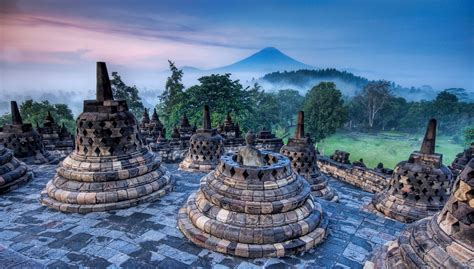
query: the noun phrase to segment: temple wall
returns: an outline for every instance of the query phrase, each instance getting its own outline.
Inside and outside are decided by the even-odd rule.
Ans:
[[[351,164],[345,164],[339,163],[329,158],[324,156],[318,155],[317,163],[320,170],[325,173],[332,177],[350,184],[360,188],[366,191],[374,193],[381,191],[387,187],[390,181],[390,175],[377,172],[373,170],[368,168],[355,166]]]

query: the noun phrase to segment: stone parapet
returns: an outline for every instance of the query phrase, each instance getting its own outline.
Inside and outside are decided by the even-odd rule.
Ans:
[[[318,155],[317,160],[317,164],[320,170],[324,173],[334,178],[345,182],[360,188],[366,191],[373,193],[382,192],[389,184],[391,175],[382,173],[365,167],[356,166],[349,164],[340,163],[322,155]]]

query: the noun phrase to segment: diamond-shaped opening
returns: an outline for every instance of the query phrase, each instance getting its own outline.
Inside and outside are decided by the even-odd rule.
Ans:
[[[115,129],[116,128],[118,124],[115,120],[114,122],[113,120],[112,125]]]
[[[230,172],[230,173],[232,177],[235,173],[235,171],[234,167],[232,167],[229,172]]]
[[[87,154],[89,150],[88,149],[87,147],[84,147],[84,153]]]
[[[114,147],[110,147],[109,150],[108,150],[111,155],[113,155],[114,151],[115,153],[115,148]]]
[[[88,144],[91,145],[93,144],[93,139],[92,138],[88,138]]]
[[[420,200],[421,197],[418,195],[416,195],[415,198],[416,201]]]
[[[93,127],[93,122],[88,122],[87,125],[90,129],[91,128]]]
[[[418,180],[417,183],[417,184],[422,185],[423,183],[423,181],[422,180]]]
[[[101,128],[105,127],[106,123],[103,121],[102,120],[99,124],[99,125]]]
[[[263,171],[261,170],[260,170],[257,176],[258,176],[259,180],[263,180],[262,179],[264,175]]]
[[[271,175],[272,173],[273,178],[274,177],[279,173],[274,169],[273,168]]]
[[[244,170],[243,174],[242,174],[245,180],[249,175],[249,172],[248,174],[247,170]]]
[[[111,136],[113,132],[112,133],[111,129],[106,129],[104,132],[106,135],[110,137]]]
[[[87,134],[87,130],[85,128],[82,133],[83,133],[84,136],[88,135]]]
[[[426,188],[423,188],[422,191],[422,193],[426,195],[427,191],[428,192]]]

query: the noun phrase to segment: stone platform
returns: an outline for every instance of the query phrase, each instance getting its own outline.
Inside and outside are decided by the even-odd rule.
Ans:
[[[56,166],[52,165],[32,166],[36,176],[35,180],[24,186],[0,197],[0,268],[26,267],[31,268],[70,268],[87,267],[164,268],[214,267],[220,268],[361,268],[372,250],[397,237],[404,224],[368,213],[361,210],[362,205],[370,201],[372,194],[360,190],[345,183],[330,179],[328,184],[339,193],[339,204],[318,199],[328,217],[329,223],[328,235],[325,241],[303,255],[277,259],[244,259],[220,254],[200,248],[185,239],[178,229],[176,221],[178,210],[184,203],[190,194],[199,188],[199,179],[205,174],[177,171],[177,165],[164,165],[177,179],[174,191],[155,202],[142,204],[132,208],[107,212],[82,214],[61,213],[40,205],[38,201],[40,192],[55,172]]]

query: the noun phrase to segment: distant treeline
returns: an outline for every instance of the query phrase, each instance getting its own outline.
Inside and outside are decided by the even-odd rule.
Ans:
[[[373,82],[364,77],[358,76],[346,71],[342,71],[332,68],[326,68],[328,69],[310,70],[303,70],[276,72],[270,73],[265,75],[261,80],[277,85],[281,85],[292,86],[300,88],[306,88],[310,89],[316,84],[321,81],[326,81],[335,82],[340,87],[345,83],[357,89],[355,92],[356,94],[364,88],[368,83]],[[389,82],[391,92],[396,96],[403,97],[409,101],[433,100],[439,92],[428,86],[416,87],[404,87],[393,82]],[[460,101],[474,102],[474,93],[470,93],[461,88],[449,88],[447,91],[456,95]],[[352,97],[354,91],[349,90],[344,88],[340,88],[343,94]]]

